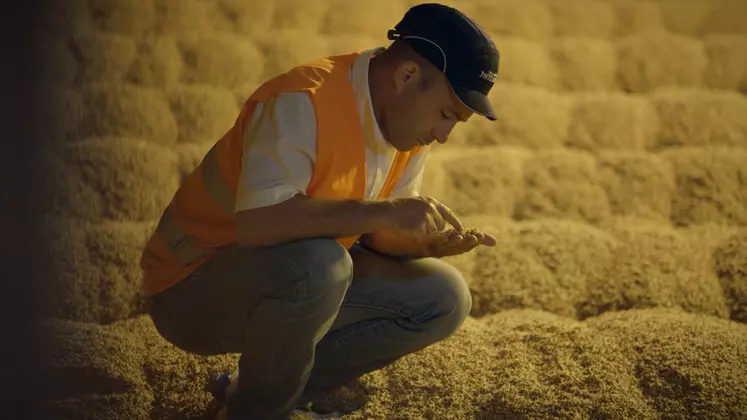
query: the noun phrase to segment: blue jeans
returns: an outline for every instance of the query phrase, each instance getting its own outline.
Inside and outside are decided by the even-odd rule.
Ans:
[[[148,300],[150,312],[156,328],[164,338],[185,351],[202,355],[240,353],[238,387],[227,403],[228,419],[255,420],[286,420],[305,391],[334,389],[362,375],[384,367],[406,355],[420,350],[453,334],[461,325],[471,310],[470,292],[461,274],[445,261],[434,259],[401,260],[378,254],[357,245],[347,250],[331,239],[318,238],[297,241],[253,251],[240,246],[234,246],[223,249],[187,279]]]

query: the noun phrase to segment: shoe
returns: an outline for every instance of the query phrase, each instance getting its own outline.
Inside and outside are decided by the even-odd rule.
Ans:
[[[224,403],[227,401],[227,394],[229,393],[228,389],[231,384],[231,376],[227,373],[211,373],[208,385],[208,390],[215,400]]]
[[[221,404],[225,404],[230,394],[234,393],[237,384],[238,374],[238,369],[230,374],[225,372],[219,373],[211,373],[208,385],[208,390],[215,400]],[[334,411],[329,406],[324,410],[315,411],[311,408],[332,404],[321,404],[312,402],[309,398],[299,401],[297,407],[292,413],[314,419],[330,419],[341,418],[345,413]],[[224,420],[226,415],[224,406],[218,412],[215,420]],[[325,401],[324,397],[320,395],[316,397],[317,401]]]
[[[313,411],[307,411],[299,409],[295,409],[293,412],[294,415],[301,417],[301,419],[306,420],[307,418],[323,420],[332,419],[339,419],[343,417],[344,413],[337,412],[327,413],[317,413]],[[221,418],[216,420],[222,420]]]
[[[339,412],[329,413],[322,414],[311,411],[299,410],[301,409],[295,409],[292,413],[292,420],[305,420],[310,419],[319,420],[338,419],[342,418],[344,414]],[[225,406],[218,410],[213,420],[227,420],[227,410]]]

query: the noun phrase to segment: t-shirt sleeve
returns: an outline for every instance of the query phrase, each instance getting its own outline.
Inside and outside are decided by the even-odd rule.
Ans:
[[[392,198],[397,198],[419,196],[424,174],[425,165],[430,149],[430,145],[420,150],[422,151],[410,160],[404,170],[395,188],[390,196]]]
[[[298,193],[304,194],[311,179],[316,152],[316,120],[315,111],[310,99],[305,93],[282,93],[272,100],[257,106],[252,116],[253,124],[244,131],[242,166],[239,177],[235,205],[235,211],[268,206],[280,203],[289,199]]]

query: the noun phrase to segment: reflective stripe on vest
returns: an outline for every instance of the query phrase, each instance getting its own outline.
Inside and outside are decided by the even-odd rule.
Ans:
[[[235,192],[225,183],[221,177],[218,161],[217,150],[217,142],[208,152],[204,158],[202,164],[202,177],[206,190],[213,200],[228,214],[233,214],[235,207]]]
[[[189,235],[177,224],[172,215],[169,206],[162,215],[157,226],[156,231],[177,259],[184,265],[186,265],[195,260],[208,254],[208,251],[197,246]]]
[[[156,230],[178,260],[185,265],[209,254],[209,250],[198,246],[194,241],[174,219],[168,207],[162,215]],[[206,154],[201,164],[202,178],[204,186],[208,194],[220,208],[228,214],[233,214],[235,203],[235,193],[222,179],[218,163],[216,144]]]

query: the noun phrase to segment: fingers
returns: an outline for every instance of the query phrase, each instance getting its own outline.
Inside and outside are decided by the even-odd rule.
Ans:
[[[425,223],[421,226],[420,231],[424,241],[435,254],[446,255],[455,255],[467,252],[480,245],[491,246],[497,245],[497,239],[492,235],[482,232],[466,233],[464,226],[454,212],[445,205],[433,198],[429,197],[418,197],[418,199],[427,204],[430,208],[426,213]],[[443,234],[447,229],[447,224],[453,226],[455,232],[451,232],[447,234]]]
[[[434,200],[426,200],[427,205],[430,211],[427,211],[425,215],[428,226],[427,234],[436,231],[443,231],[446,226],[446,222],[438,209],[437,204]]]
[[[478,232],[474,235],[476,235],[477,239],[479,245],[494,246],[497,244],[497,239],[493,236],[489,234],[482,232]]]
[[[453,236],[451,237],[440,232],[434,232],[429,235],[428,241],[433,243],[439,246],[449,246],[455,243]]]
[[[472,248],[478,245],[479,241],[478,237],[474,234],[468,234],[462,242],[461,246],[468,248]]]
[[[496,238],[492,235],[486,233],[485,232],[484,237],[481,241],[481,245],[492,246],[490,247],[497,245],[497,238]]]
[[[429,216],[426,219],[426,224],[425,228],[427,230],[423,233],[427,236],[433,233],[443,230],[444,222],[440,217]]]
[[[442,216],[438,213],[436,213],[433,217],[434,222],[437,229],[436,230],[440,232],[446,229],[446,222]]]
[[[472,234],[467,234],[463,235],[459,235],[462,239],[458,241],[449,241],[449,243],[444,245],[445,251],[448,255],[456,255],[468,252],[474,248],[479,245],[479,241],[476,235]]]
[[[495,246],[498,240],[492,235],[481,232],[472,234],[457,234],[451,235],[447,240],[446,235],[437,234],[432,237],[431,244],[435,254],[439,256],[450,256],[462,254],[470,251],[480,245]]]
[[[443,219],[454,227],[460,233],[464,231],[464,228],[461,222],[453,211],[443,204],[439,202],[433,202],[434,205],[440,214]]]
[[[457,246],[461,243],[462,243],[464,239],[463,235],[457,233],[451,236],[446,245],[446,246],[453,247]]]

